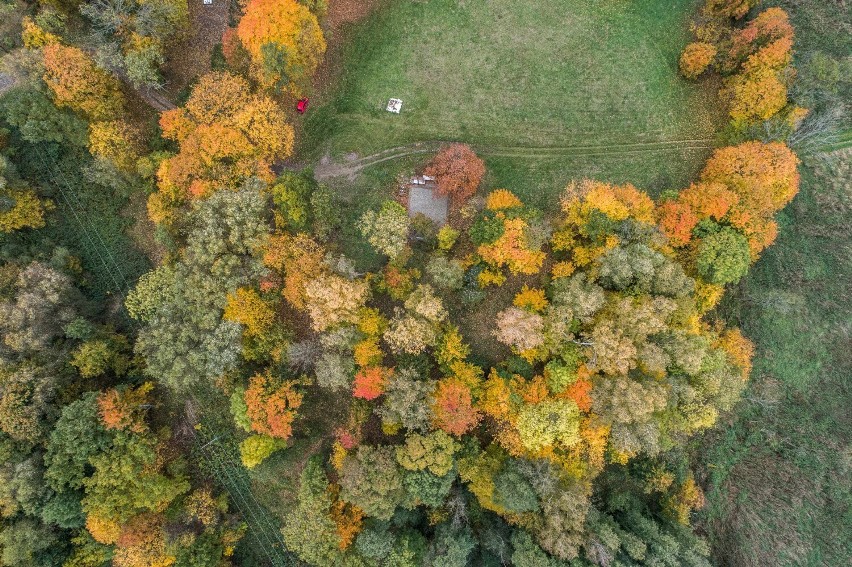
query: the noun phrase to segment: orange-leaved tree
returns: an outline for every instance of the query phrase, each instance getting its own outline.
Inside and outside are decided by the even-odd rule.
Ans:
[[[136,388],[128,387],[119,389],[113,388],[101,393],[97,399],[99,414],[102,423],[108,429],[128,430],[138,433],[146,432],[147,428],[145,421],[146,410],[150,407],[149,395],[153,388],[153,383],[147,382]]]
[[[258,374],[251,378],[248,389],[244,392],[244,400],[247,410],[247,415],[251,423],[251,429],[258,433],[281,439],[286,440],[292,435],[292,423],[296,416],[296,410],[301,406],[303,396],[295,388],[295,383],[291,381],[279,381],[272,377],[270,372]]]
[[[236,187],[245,177],[256,176],[271,181],[274,176],[270,168],[274,161],[290,155],[294,139],[293,128],[286,122],[280,107],[271,99],[265,96],[252,94],[248,83],[242,78],[224,72],[214,72],[200,78],[185,106],[162,113],[159,121],[165,138],[177,141],[180,149],[176,156],[163,160],[158,171],[159,191],[149,203],[149,210],[158,222],[168,220],[168,212],[183,203],[187,197],[203,197],[218,189]]]
[[[107,120],[116,118],[124,112],[124,98],[117,80],[107,72],[97,66],[89,56],[78,48],[64,46],[57,43],[50,43],[43,48],[44,80],[53,94],[56,105],[60,107],[66,107],[85,116],[88,120]]]
[[[438,193],[442,195],[448,195],[460,201],[466,200],[474,195],[485,172],[485,164],[473,151],[468,145],[457,143],[446,147],[439,152],[425,169],[425,174],[435,177]]]
[[[473,406],[473,400],[470,388],[459,380],[452,378],[440,380],[433,395],[432,408],[434,426],[448,433],[458,436],[462,435],[475,426],[479,421],[481,416]]]
[[[306,83],[322,60],[327,45],[315,15],[305,6],[295,0],[250,0],[237,28],[237,35],[251,57],[253,71],[262,84],[269,87],[278,86],[300,94]]]
[[[353,396],[359,398],[368,400],[372,400],[383,394],[386,386],[393,373],[393,369],[384,368],[379,366],[362,368],[355,376],[353,387]]]
[[[777,233],[774,215],[793,199],[799,188],[798,158],[790,148],[781,142],[765,143],[751,141],[739,145],[717,149],[706,165],[698,182],[681,192],[676,200],[663,202],[658,209],[659,226],[672,245],[679,247],[690,243],[694,229],[703,220],[729,225],[746,236],[752,261],[773,241]]]
[[[717,53],[717,49],[714,45],[704,42],[694,42],[688,44],[681,56],[679,63],[681,72],[686,78],[693,79],[702,74],[709,66],[713,61]]]

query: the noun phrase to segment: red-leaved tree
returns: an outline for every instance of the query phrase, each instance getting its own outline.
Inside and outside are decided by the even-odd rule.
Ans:
[[[485,164],[473,151],[468,145],[456,143],[446,147],[439,152],[425,170],[425,175],[434,176],[436,180],[438,193],[442,195],[448,195],[461,201],[469,198],[474,195],[485,172]]]

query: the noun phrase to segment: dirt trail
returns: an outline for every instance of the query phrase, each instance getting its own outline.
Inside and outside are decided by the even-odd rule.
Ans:
[[[656,152],[675,152],[705,150],[714,148],[714,139],[699,139],[669,140],[603,145],[574,145],[541,147],[519,146],[472,146],[478,155],[486,156],[526,158],[532,159],[586,157],[613,155],[638,155]],[[316,179],[321,180],[337,177],[353,178],[365,168],[377,164],[414,155],[434,152],[445,142],[435,141],[426,141],[396,147],[368,156],[340,162],[332,162],[327,156],[314,168]]]

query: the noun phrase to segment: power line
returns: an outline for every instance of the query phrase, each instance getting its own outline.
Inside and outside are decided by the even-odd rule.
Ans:
[[[296,563],[283,556],[278,548],[286,549],[279,530],[275,528],[263,506],[256,500],[249,486],[241,487],[232,470],[233,462],[229,466],[214,448],[220,437],[216,437],[201,447],[201,455],[205,456],[205,451],[215,459],[215,463],[208,460],[213,466],[215,474],[223,486],[229,493],[243,516],[254,524],[252,532],[269,560],[274,567],[282,566],[286,567]],[[33,149],[47,172],[54,173],[55,184],[66,206],[70,210],[83,233],[97,255],[120,296],[125,299],[131,285],[96,228],[88,224],[77,208],[84,209],[82,202],[71,186],[67,177],[58,165],[54,168],[49,165],[47,160],[37,146],[33,145]],[[74,197],[74,204],[63,188],[62,184]],[[139,323],[130,317],[132,323],[139,329]],[[106,257],[101,252],[99,248],[103,248]],[[96,236],[97,244],[91,234]],[[118,273],[118,279],[113,271]]]

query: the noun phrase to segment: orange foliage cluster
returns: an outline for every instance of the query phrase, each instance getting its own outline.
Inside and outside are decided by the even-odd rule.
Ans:
[[[535,274],[540,270],[545,258],[545,252],[528,249],[524,232],[528,225],[522,218],[507,218],[498,212],[497,217],[502,218],[504,226],[504,233],[494,243],[479,245],[477,252],[486,263],[499,267],[507,266],[513,274]]]
[[[688,44],[681,56],[679,63],[681,73],[687,78],[694,79],[703,73],[713,61],[717,53],[717,49],[714,45],[704,42],[695,42]]]
[[[762,12],[744,27],[735,31],[733,35],[729,56],[734,62],[741,62],[765,46],[777,40],[787,40],[791,48],[794,35],[794,30],[789,20],[788,14],[782,8],[772,7]]]
[[[265,266],[285,274],[282,295],[295,309],[304,309],[306,304],[306,297],[305,286],[323,272],[324,266],[323,262],[325,254],[323,247],[306,234],[298,234],[294,236],[282,233],[271,236],[264,249],[263,262]]]
[[[227,63],[232,67],[236,65],[237,53],[242,46],[235,27],[227,27],[223,33],[222,38],[222,53]]]
[[[178,154],[162,162],[158,174],[160,191],[157,198],[166,202],[159,204],[160,208],[188,197],[202,197],[217,189],[236,186],[244,177],[257,176],[270,181],[274,177],[270,167],[275,160],[291,154],[294,136],[292,127],[286,123],[282,111],[272,99],[259,95],[252,95],[247,81],[228,73],[213,72],[202,77],[195,87],[185,106],[162,113],[159,121],[165,138],[177,141],[181,148]]]
[[[798,157],[785,144],[777,142],[766,144],[758,142],[747,142],[742,144],[716,150],[700,175],[703,182],[723,184],[738,197],[738,202],[732,205],[728,218],[732,226],[741,230],[747,237],[754,258],[773,241],[777,233],[777,226],[773,218],[774,214],[788,204],[799,191]]]
[[[118,81],[108,73],[96,66],[93,60],[79,48],[63,46],[57,43],[50,43],[43,48],[44,80],[52,92],[57,106],[69,108],[84,115],[88,120],[107,120],[116,118],[123,113],[124,101]]]
[[[433,396],[432,409],[434,426],[446,432],[457,436],[461,436],[472,428],[479,422],[480,414],[473,406],[472,394],[470,388],[459,380],[453,378],[449,378],[440,381]]]
[[[522,201],[511,192],[505,189],[497,189],[489,194],[486,198],[485,207],[489,210],[495,211],[500,210],[518,208],[522,207],[523,205]]]
[[[631,218],[641,222],[652,222],[654,211],[654,203],[647,195],[630,184],[618,186],[590,180],[586,180],[578,185],[569,187],[561,201],[561,207],[566,216],[566,222],[577,227],[585,225],[594,211],[603,213],[613,220],[619,221]]]
[[[333,501],[330,511],[331,517],[335,524],[337,534],[339,539],[338,544],[339,549],[344,550],[348,548],[363,528],[363,521],[365,514],[360,508],[339,498],[339,487],[336,485],[329,485],[329,490],[331,494]]]
[[[167,567],[175,564],[175,557],[167,552],[164,529],[165,520],[161,514],[145,513],[131,519],[123,529],[116,543],[116,548],[113,560],[114,567]]]
[[[784,9],[773,7],[760,13],[740,29],[730,29],[727,22],[721,22],[722,29],[708,35],[715,36],[716,46],[703,41],[689,44],[681,56],[681,70],[686,77],[694,78],[701,74],[715,58],[717,52],[721,52],[718,63],[719,70],[729,75],[720,94],[729,103],[729,114],[735,127],[741,129],[755,123],[773,118],[787,107],[788,82],[795,74],[787,71],[792,59],[794,30]],[[706,10],[711,17],[743,17],[756,2],[752,0],[708,0]],[[787,109],[786,113],[791,125],[795,125],[794,109]],[[705,31],[721,23],[717,21],[709,27],[698,27]]]
[[[146,408],[150,407],[149,395],[154,386],[152,382],[147,382],[135,389],[130,387],[121,390],[112,388],[100,394],[97,399],[99,415],[104,426],[108,429],[114,429],[127,430],[139,433],[146,431],[147,427],[144,420]]]
[[[274,379],[268,372],[263,374],[257,374],[250,380],[249,387],[244,394],[244,399],[247,409],[247,415],[251,422],[252,430],[259,433],[286,440],[292,435],[292,423],[296,416],[296,410],[301,406],[303,396],[295,390],[295,383],[291,381],[281,382]]]
[[[353,387],[353,396],[359,398],[368,400],[372,400],[383,394],[386,386],[393,374],[393,369],[375,366],[361,369],[355,376]]]
[[[784,70],[791,63],[794,32],[787,14],[783,9],[774,7],[765,10],[743,28],[734,32],[726,67],[737,72],[728,81],[723,95],[730,99],[730,114],[735,124],[746,124],[768,119],[780,112],[787,104],[787,87]]]
[[[467,144],[452,144],[439,152],[425,170],[425,174],[435,177],[439,194],[451,196],[459,202],[466,200],[474,195],[485,172],[485,164],[473,151]]]
[[[282,78],[282,73],[290,82],[290,90],[299,93],[298,85],[306,78],[311,76],[322,60],[326,45],[321,29],[314,14],[307,8],[295,0],[250,0],[238,25],[236,33],[243,45],[251,56],[255,74],[265,86],[272,86]],[[286,53],[286,64],[284,69],[271,69],[265,60],[264,47],[272,47],[282,50]]]
[[[741,145],[718,149],[707,163],[701,175],[701,180],[680,193],[677,200],[664,202],[658,209],[659,226],[672,245],[680,247],[689,243],[692,238],[692,231],[700,220],[705,219],[727,223],[744,233],[748,239],[753,259],[774,240],[777,230],[773,215],[788,203],[799,190],[798,158],[786,145],[779,143],[746,142]]]
[[[529,225],[524,219],[518,216],[508,216],[504,210],[520,208],[524,204],[512,193],[504,189],[493,191],[486,199],[486,208],[491,211],[496,211],[494,217],[503,222],[503,234],[492,243],[479,245],[477,252],[484,262],[496,268],[507,266],[513,274],[535,274],[540,270],[545,258],[545,253],[539,250],[533,250],[528,247],[526,232]],[[501,274],[494,272],[492,276],[493,282],[498,284],[502,283]]]
[[[592,401],[591,397],[592,383],[585,377],[581,377],[563,392],[555,397],[559,398],[572,399],[583,413],[591,411]]]
[[[725,331],[720,337],[716,345],[724,350],[733,364],[742,370],[743,380],[747,380],[750,374],[752,367],[752,359],[754,352],[754,344],[741,333],[740,329],[734,328]]]

